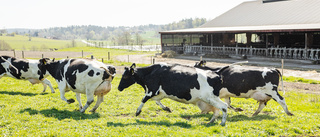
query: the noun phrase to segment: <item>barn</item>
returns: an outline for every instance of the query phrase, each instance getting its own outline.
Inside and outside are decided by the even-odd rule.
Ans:
[[[159,32],[161,36],[161,42],[162,52],[169,50],[173,50],[180,54],[199,54],[228,55],[245,55],[254,57],[259,56],[275,58],[282,58],[308,60],[319,60],[320,52],[320,0],[256,0],[244,2],[226,12],[201,26],[197,28],[185,29],[179,30],[163,31]]]

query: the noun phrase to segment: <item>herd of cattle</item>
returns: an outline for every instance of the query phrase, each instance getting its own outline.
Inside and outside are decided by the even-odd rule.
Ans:
[[[130,68],[126,66],[117,90],[122,91],[127,88],[136,83],[142,86],[145,90],[145,94],[136,112],[136,117],[140,114],[143,106],[149,99],[153,99],[164,110],[171,112],[170,108],[167,107],[160,102],[164,98],[168,98],[183,103],[196,105],[201,109],[202,113],[207,113],[213,111],[214,113],[209,123],[215,122],[215,117],[219,115],[220,110],[223,112],[221,125],[225,125],[227,114],[227,107],[237,111],[242,111],[242,109],[232,107],[230,97],[243,98],[253,98],[259,102],[259,107],[253,115],[257,115],[266,105],[269,100],[273,99],[281,105],[287,115],[293,115],[288,109],[284,99],[278,92],[279,79],[282,78],[281,74],[277,69],[265,68],[250,69],[233,64],[220,68],[212,68],[205,66],[206,62],[202,61],[192,66],[161,63],[139,68],[133,63]],[[0,56],[0,78],[5,76],[23,80],[28,80],[33,84],[42,83],[44,87],[43,92],[48,85],[53,93],[55,92],[49,80],[45,79],[50,75],[55,79],[58,84],[61,99],[69,103],[75,102],[74,99],[66,99],[65,92],[70,90],[76,92],[76,98],[79,103],[79,110],[83,113],[94,101],[94,95],[98,96],[96,104],[89,112],[94,112],[103,101],[103,97],[111,90],[111,83],[116,73],[115,67],[95,60],[87,59],[72,59],[52,60],[45,58],[38,60],[20,59],[8,56]],[[87,100],[84,108],[80,100],[81,94],[86,94]],[[224,97],[225,103],[220,99]]]

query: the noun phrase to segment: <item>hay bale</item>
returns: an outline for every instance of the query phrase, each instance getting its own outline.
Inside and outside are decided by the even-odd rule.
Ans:
[[[176,52],[171,50],[166,50],[168,51],[164,51],[161,55],[163,57],[174,58],[172,57],[176,56]]]

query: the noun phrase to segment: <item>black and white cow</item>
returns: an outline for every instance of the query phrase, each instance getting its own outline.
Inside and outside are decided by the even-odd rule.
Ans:
[[[88,108],[90,104],[94,102],[94,95],[97,95],[97,101],[95,105],[90,112],[94,112],[99,106],[103,101],[103,96],[108,93],[111,89],[111,82],[116,72],[116,68],[111,65],[106,65],[101,62],[95,60],[83,59],[64,59],[56,61],[53,60],[51,61],[47,59],[41,59],[41,67],[49,72],[51,76],[55,78],[58,84],[60,92],[60,96],[62,100],[66,101],[68,103],[73,103],[74,99],[67,100],[64,93],[70,90],[76,92],[76,97],[79,104],[80,112],[84,112]],[[85,106],[83,107],[80,99],[81,93],[87,95],[87,101]]]
[[[141,110],[145,103],[150,99],[155,100],[157,104],[167,111],[171,112],[171,110],[160,102],[164,98],[169,98],[176,101],[187,104],[192,104],[196,105],[198,101],[203,101],[212,105],[221,110],[222,110],[223,114],[221,125],[225,125],[227,114],[227,104],[220,100],[219,96],[219,92],[221,88],[221,77],[217,73],[210,71],[206,71],[193,67],[175,64],[156,64],[146,67],[139,68],[135,68],[135,63],[129,68],[125,67],[125,70],[123,74],[119,85],[117,90],[121,91],[135,83],[139,84],[143,87],[145,91],[145,95],[140,106],[137,108],[136,117],[141,113]],[[213,116],[209,123],[211,123],[215,120],[215,116]]]
[[[40,62],[39,60],[22,59],[18,59],[14,57],[6,56],[0,56],[0,78],[5,77],[9,77],[21,80],[28,80],[30,83],[35,84],[42,83],[44,88],[43,91],[44,93],[48,85],[50,88],[52,93],[54,93],[55,92],[52,86],[50,81],[45,78],[49,76],[49,74],[44,70],[40,70],[39,66]]]
[[[254,116],[260,113],[262,109],[266,106],[267,102],[272,98],[280,104],[288,116],[294,115],[288,110],[288,108],[283,97],[278,93],[278,89],[279,79],[281,77],[281,73],[277,69],[271,68],[249,68],[241,66],[235,65],[229,65],[231,66],[225,67],[220,71],[222,79],[222,88],[219,95],[220,98],[224,98],[229,107],[237,111],[241,111],[241,108],[235,108],[230,105],[230,97],[245,98],[253,98],[259,102],[259,107],[253,115]],[[218,71],[222,68],[212,68],[205,66],[205,62],[204,61],[196,63],[195,67],[207,70]],[[203,106],[209,105],[204,103]],[[205,110],[208,111],[210,110]]]

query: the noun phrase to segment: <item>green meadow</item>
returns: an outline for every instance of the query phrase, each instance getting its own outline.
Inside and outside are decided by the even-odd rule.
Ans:
[[[58,40],[42,38],[35,37],[31,37],[31,41],[29,41],[29,37],[27,36],[20,35],[16,35],[14,36],[0,36],[0,41],[4,41],[9,44],[12,49],[19,50],[49,50],[49,48],[53,48],[60,49],[72,47],[72,41],[70,40]],[[76,46],[79,47],[85,46],[86,45],[79,40],[76,40]]]
[[[289,109],[296,116],[287,116],[279,104],[272,100],[268,102],[268,104],[259,115],[250,117],[258,107],[258,103],[252,99],[242,99],[232,98],[232,104],[236,107],[244,108],[244,112],[235,112],[228,109],[228,115],[227,122],[225,127],[220,126],[221,117],[217,118],[214,124],[206,124],[210,119],[213,114],[200,114],[200,110],[196,106],[183,104],[167,99],[165,99],[161,102],[172,109],[173,113],[169,113],[161,109],[155,102],[151,100],[146,103],[140,115],[136,117],[135,113],[144,95],[143,88],[136,84],[121,92],[116,89],[122,75],[118,74],[112,82],[112,91],[106,95],[104,101],[100,106],[95,113],[88,112],[93,106],[95,102],[91,105],[85,113],[79,113],[78,103],[68,104],[61,100],[57,85],[53,78],[49,78],[57,92],[52,94],[49,89],[44,93],[41,92],[43,88],[41,84],[32,85],[27,81],[21,81],[10,78],[0,78],[0,136],[320,136],[320,95],[299,93],[298,91],[287,91],[284,97],[288,105]],[[75,93],[69,91],[65,97],[75,99]],[[86,103],[86,97],[82,94],[82,102]]]
[[[28,82],[6,77],[0,78],[0,136],[98,136],[320,136],[320,94],[309,94],[301,93],[298,89],[289,91],[283,96],[285,99],[289,109],[295,116],[287,116],[280,105],[273,100],[270,100],[267,105],[258,116],[251,116],[258,107],[258,103],[252,99],[246,99],[232,98],[232,104],[236,107],[240,107],[245,110],[241,112],[235,112],[229,109],[226,126],[220,126],[221,117],[216,118],[215,122],[211,124],[206,124],[210,119],[213,113],[207,114],[200,114],[200,110],[196,106],[179,103],[165,98],[162,103],[171,109],[172,113],[162,110],[154,101],[150,100],[145,104],[140,115],[135,117],[136,110],[140,104],[144,94],[143,88],[136,84],[128,88],[121,92],[117,90],[121,77],[119,72],[112,82],[112,91],[105,96],[104,101],[96,111],[96,113],[87,112],[93,107],[95,102],[89,107],[85,113],[79,113],[78,102],[68,104],[60,99],[60,93],[56,82],[52,77],[48,77],[57,93],[52,93],[48,87],[46,92],[41,92],[44,87],[40,84],[33,85]],[[112,59],[104,62],[117,66],[129,66],[131,63],[117,61],[113,58],[118,55],[145,54],[150,54],[150,52],[138,52],[125,50],[107,49],[103,49],[80,46],[82,47],[66,48],[56,51],[72,51],[81,52],[81,50],[92,53],[97,58],[107,58],[107,52],[112,52]],[[285,81],[299,82],[319,84],[319,81],[311,81],[294,77],[286,77]],[[67,100],[71,98],[76,99],[75,93],[71,92],[66,93]],[[86,103],[86,96],[82,94],[82,103]],[[138,64],[139,68],[150,64]],[[278,92],[282,95],[282,91]]]

